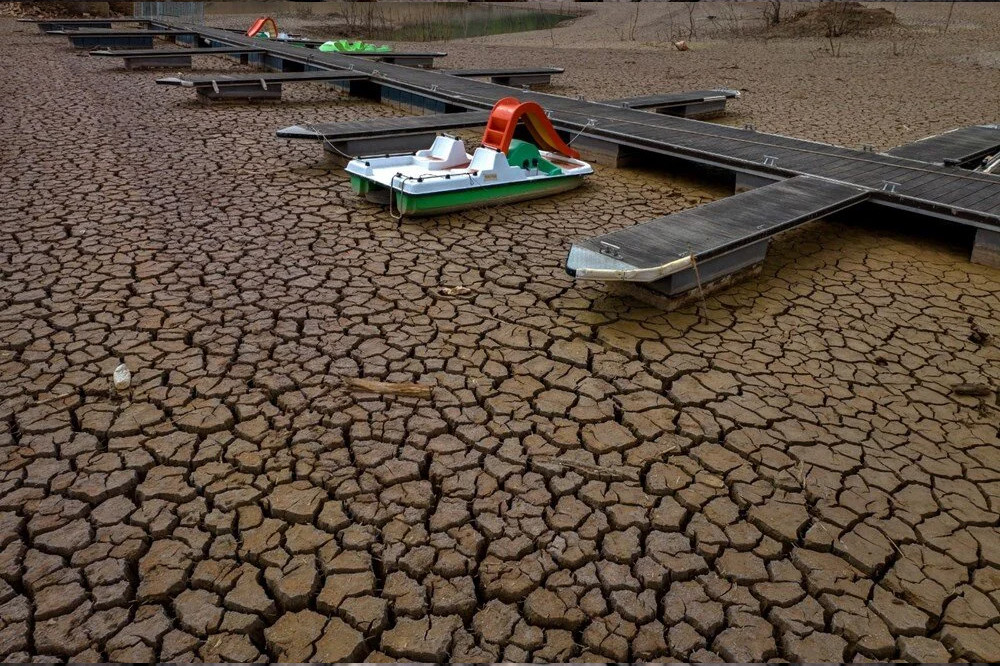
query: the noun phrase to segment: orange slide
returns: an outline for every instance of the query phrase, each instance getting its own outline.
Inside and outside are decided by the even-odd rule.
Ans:
[[[507,153],[515,129],[519,120],[523,118],[528,129],[540,149],[556,152],[579,160],[579,153],[566,144],[559,136],[541,107],[535,102],[521,102],[515,97],[507,97],[498,101],[492,109],[482,141],[483,146]]]
[[[272,39],[278,37],[278,31],[276,23],[273,18],[268,16],[264,17],[260,17],[255,21],[251,27],[245,34],[249,37],[253,37],[260,33],[264,28],[265,26],[269,26],[269,30],[265,31]]]

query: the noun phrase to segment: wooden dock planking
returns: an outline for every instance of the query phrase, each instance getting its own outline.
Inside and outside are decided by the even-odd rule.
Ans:
[[[988,230],[1000,230],[1000,179],[952,167],[921,162],[891,154],[879,154],[745,129],[701,122],[679,117],[531,91],[520,91],[518,97],[541,104],[563,135],[599,142],[617,149],[638,149],[719,167],[757,179],[757,184],[798,177],[831,178],[845,188],[860,188],[871,202],[926,214],[929,220],[943,218]],[[302,50],[284,45],[265,44],[271,56],[317,67],[360,71],[371,75],[371,84],[393,93],[433,111],[486,111],[510,90],[484,81],[460,78],[433,71],[408,69],[387,64],[362,61],[341,54],[309,52],[304,58]],[[719,221],[691,214],[692,232],[710,238],[720,233]],[[744,234],[730,240],[737,247],[757,246],[762,238],[736,223],[727,233]],[[251,40],[211,29],[201,29],[203,38],[230,44],[246,44]],[[763,236],[776,233],[783,225],[763,224]],[[767,197],[776,192],[767,185],[760,188]]]
[[[655,282],[658,289],[672,296],[690,288],[692,281],[703,280],[709,281],[744,268],[763,259],[767,238],[779,232],[857,204],[867,199],[870,194],[866,189],[810,176],[798,176],[647,222],[575,243],[567,260],[567,272],[582,279],[610,279],[616,270],[624,281]],[[756,246],[755,252],[735,254],[741,249]]]
[[[367,74],[349,71],[312,70],[312,71],[241,75],[218,75],[198,77],[168,77],[155,80],[157,84],[193,88],[202,101],[245,100],[253,99],[276,100],[281,98],[283,84],[298,82],[348,82],[365,80],[369,78]]]
[[[208,48],[156,49],[122,50],[97,50],[89,52],[91,56],[104,57],[122,57],[125,69],[182,68],[191,68],[193,56],[220,56],[224,55],[241,56],[241,63],[248,64],[249,55],[267,53],[260,49],[232,47]]]
[[[98,50],[90,51],[90,56],[105,57],[150,57],[176,55],[233,55],[259,53],[265,53],[265,49],[244,47],[212,47],[208,48],[155,49],[113,50]]]
[[[896,147],[886,151],[887,155],[937,164],[962,166],[972,164],[986,156],[1000,150],[1000,125],[979,125],[956,129]]]

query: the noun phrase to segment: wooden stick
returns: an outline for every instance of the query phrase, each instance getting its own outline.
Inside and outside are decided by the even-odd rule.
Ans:
[[[430,399],[432,395],[432,386],[408,382],[384,382],[372,379],[358,378],[343,378],[344,384],[349,388],[354,390],[382,395],[392,395]]]

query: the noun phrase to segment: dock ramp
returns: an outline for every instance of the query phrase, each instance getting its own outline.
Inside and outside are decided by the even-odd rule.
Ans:
[[[982,158],[1000,151],[1000,123],[989,125],[979,125],[955,129],[944,133],[924,138],[886,151],[888,155],[946,166],[974,167]]]
[[[566,262],[566,272],[578,279],[647,283],[654,289],[671,297],[763,261],[770,236],[801,224],[847,208],[866,200],[869,190],[840,182],[809,176],[798,176],[693,208],[573,244]]]

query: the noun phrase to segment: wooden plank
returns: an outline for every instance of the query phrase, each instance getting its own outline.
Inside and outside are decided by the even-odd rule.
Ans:
[[[170,56],[217,55],[230,55],[266,53],[265,49],[237,47],[213,47],[211,48],[158,49],[110,50],[94,50],[89,52],[90,56],[105,57],[123,57],[136,58]]]
[[[646,269],[662,265],[676,258],[691,253],[700,261],[731,250],[864,200],[869,195],[866,190],[841,183],[805,176],[801,176],[752,190],[691,209],[580,242],[574,246],[600,253],[610,245],[618,248],[617,260],[632,267]]]
[[[967,164],[975,161],[1000,149],[1000,125],[982,125],[960,128],[889,149],[886,153],[892,156],[938,164]]]
[[[199,34],[191,30],[169,29],[118,30],[114,29],[92,29],[80,28],[80,29],[68,31],[53,31],[49,34],[54,34],[81,37],[130,37],[153,36],[175,36],[180,35],[191,36]]]
[[[297,72],[238,75],[220,75],[197,77],[169,77],[157,79],[156,84],[198,88],[204,88],[246,85],[256,83],[271,84],[299,82],[349,81],[354,80],[367,79],[368,75],[360,72],[342,71],[310,71],[306,72]]]

